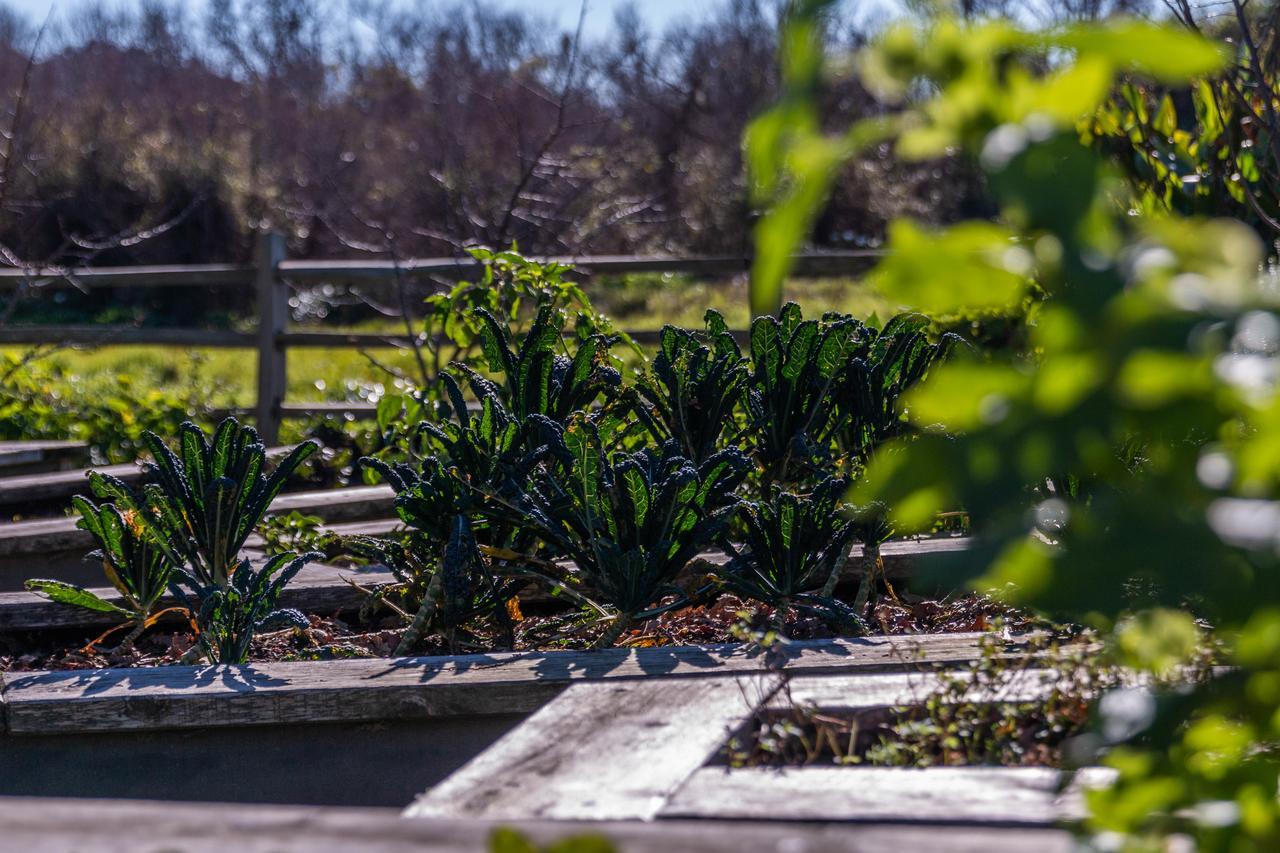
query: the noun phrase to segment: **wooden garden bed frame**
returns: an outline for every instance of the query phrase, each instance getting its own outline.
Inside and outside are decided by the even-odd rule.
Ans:
[[[734,676],[775,679],[758,647],[737,644],[581,651],[515,652],[432,657],[359,659],[231,666],[179,666],[0,673],[0,713],[5,737],[361,721],[502,713],[530,713],[576,682],[645,683],[656,677],[663,683],[677,683],[679,693],[695,682],[720,684],[719,690],[738,690]],[[825,640],[785,641],[786,671],[804,674],[918,669],[959,664],[977,658],[985,633],[960,633]],[[1016,636],[1005,640],[1011,654],[1024,645],[1025,638]]]
[[[709,683],[737,691],[740,678],[764,682],[775,679],[758,647],[718,646],[490,654],[426,658],[345,660],[239,666],[170,667],[5,674],[0,694],[5,732],[0,735],[0,795],[106,797],[313,805],[404,806],[424,789],[443,781],[572,685],[611,687],[653,683],[696,694]],[[870,672],[960,665],[980,654],[982,634],[794,642],[787,646],[788,669],[806,673]],[[1023,638],[1012,638],[1005,653],[1019,655]],[[198,786],[188,770],[194,761],[201,764]]]
[[[661,679],[574,685],[449,778],[418,798],[405,812],[406,816],[436,819],[658,821],[670,819],[879,822],[1048,828],[1082,816],[1082,789],[1105,784],[1114,776],[1103,767],[1082,770],[1063,791],[1063,773],[1040,767],[942,767],[922,769],[822,766],[777,768],[713,766],[731,734],[744,728],[760,710],[806,705],[818,710],[859,711],[917,705],[942,683],[937,672],[880,674],[822,673],[787,667],[787,677],[776,672],[675,682]],[[964,701],[1025,702],[1046,698],[1055,681],[1051,671],[1024,670],[1010,688],[993,693],[975,690]]]
[[[114,477],[132,485],[142,483],[144,471],[140,463],[132,462],[115,465],[47,471],[10,475],[8,470],[0,464],[0,505],[0,507],[11,508],[36,502],[67,501],[76,494],[85,494],[89,492],[88,474],[94,471]],[[293,448],[289,446],[270,447],[266,451],[267,458],[274,462],[285,456]],[[0,442],[0,457],[4,456],[5,443]]]
[[[111,615],[57,605],[36,594],[17,590],[28,577],[50,577],[77,581],[90,586],[102,598],[115,602],[120,600],[116,590],[93,586],[102,577],[97,566],[80,563],[81,554],[73,551],[77,564],[74,573],[56,563],[51,567],[41,559],[14,560],[7,565],[0,559],[0,589],[16,590],[0,593],[0,633],[67,628],[106,628],[115,622]],[[384,568],[375,566],[359,568],[309,564],[284,591],[281,605],[323,615],[345,612],[359,608],[366,599],[365,594],[351,585],[347,578],[366,586],[395,581],[393,575]],[[884,570],[889,577],[906,577],[945,560],[960,559],[973,545],[968,537],[950,536],[888,542],[880,548]],[[325,525],[325,529],[343,535],[385,535],[402,525],[397,519]],[[845,569],[845,577],[857,577],[869,567],[861,545],[855,545]],[[707,552],[701,556],[713,563],[723,563],[726,557],[720,552]],[[252,548],[261,547],[261,538],[254,536],[247,543]],[[251,551],[247,554],[258,559],[262,556]]]
[[[0,591],[20,590],[26,578],[42,576],[82,583],[93,583],[101,578],[96,569],[85,570],[81,565],[83,555],[94,547],[93,539],[87,532],[76,527],[76,520],[70,517],[0,523]],[[379,485],[281,494],[273,501],[269,513],[279,515],[294,511],[319,517],[328,522],[366,521],[386,518],[394,513],[394,494],[389,486]],[[248,544],[250,548],[261,547],[262,540],[254,535]]]
[[[1073,840],[1065,831],[896,825],[850,825],[815,823],[689,821],[580,823],[541,821],[499,823],[463,820],[405,820],[388,810],[237,805],[231,806],[89,800],[0,799],[0,820],[6,843],[29,853],[50,853],[161,849],[197,853],[344,853],[451,853],[486,850],[489,836],[499,826],[513,827],[544,846],[573,835],[598,834],[609,838],[621,853],[742,853],[759,849],[792,853],[909,853],[916,850],[967,851],[974,853],[1069,853]]]
[[[388,485],[377,485],[287,493],[279,496],[272,502],[268,513],[278,515],[295,511],[319,517],[326,521],[345,521],[375,519],[390,516],[394,511],[394,493]],[[92,539],[87,532],[78,529],[74,517],[47,518],[0,524],[0,557],[70,551],[93,548]],[[89,491],[87,481],[83,491]]]
[[[57,471],[80,466],[86,463],[89,457],[89,446],[83,442],[37,440],[33,441],[0,441],[0,475],[23,475]]]

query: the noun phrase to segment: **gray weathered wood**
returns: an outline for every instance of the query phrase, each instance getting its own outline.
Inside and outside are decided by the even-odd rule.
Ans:
[[[115,325],[82,325],[40,326],[8,325],[0,329],[0,344],[17,344],[21,345],[54,344],[89,346],[133,346],[148,345],[178,347],[244,348],[253,346],[255,338],[250,334],[228,330],[135,327]]]
[[[74,495],[88,492],[88,476],[90,469],[74,469],[59,471],[0,477],[0,505],[10,506],[29,502],[68,499]],[[127,483],[133,484],[142,481],[143,471],[138,463],[126,463],[121,465],[100,466],[92,470],[115,477]],[[274,447],[267,450],[268,459],[276,460],[285,455],[292,447]]]
[[[332,521],[343,521],[384,517],[394,512],[394,496],[390,486],[380,485],[282,494],[271,505],[270,513],[281,514],[297,511]],[[59,518],[0,523],[0,557],[82,550],[92,547],[92,538],[85,532],[77,528],[73,518]]]
[[[409,817],[460,817],[501,820],[550,819],[605,820],[652,819],[673,793],[722,746],[730,732],[781,684],[780,676],[770,674],[722,679],[703,678],[686,681],[658,679],[616,683],[574,685],[449,778],[418,799],[404,814]]]
[[[284,260],[286,247],[284,235],[276,232],[259,234],[255,257],[255,276],[258,314],[256,335],[257,363],[256,426],[264,442],[276,443],[279,433],[279,408],[286,393],[286,351],[279,338],[286,330],[289,314],[287,284],[276,274],[277,267]]]
[[[392,659],[362,659],[236,666],[168,667],[3,674],[3,699],[9,732],[28,734],[187,728],[286,723],[419,718],[444,715],[531,712],[572,682],[667,676],[681,678],[759,673],[765,670],[757,649],[739,644],[527,653],[518,652]],[[916,666],[945,665],[973,659],[978,653],[980,633],[907,637],[874,637],[846,640],[794,641],[788,644],[788,672],[879,671]]]
[[[661,810],[662,818],[819,820],[824,821],[901,821],[923,823],[1050,826],[1082,816],[1081,786],[1105,785],[1113,776],[1107,769],[1090,768],[1067,790],[1059,794],[1060,772],[1049,768],[941,767],[923,769],[815,766],[798,768],[705,768],[697,770]]]
[[[0,556],[0,590],[19,590],[27,578],[52,577],[88,586],[109,600],[117,599],[114,590],[96,588],[102,579],[97,567],[83,561],[82,552],[91,544],[85,539],[78,550],[43,550],[39,556]],[[115,619],[109,615],[52,605],[42,598],[29,593],[0,591],[0,632],[112,625]],[[340,579],[344,570],[334,570],[334,574],[309,576],[308,587],[293,606],[319,613],[338,612],[358,606],[360,594]],[[912,540],[896,543],[884,560],[885,571],[892,576],[907,576],[932,554],[957,552],[966,546],[966,539]],[[386,536],[404,527],[399,519],[381,520],[323,524],[321,530],[343,536],[361,535]],[[383,571],[362,570],[360,576],[370,583],[388,582],[393,578]],[[849,570],[850,577],[865,568],[860,549],[855,549]],[[728,559],[722,552],[712,551],[700,555],[711,564],[720,565]],[[245,544],[248,549],[262,549],[264,541],[255,533]],[[531,591],[521,597],[530,601],[547,601],[546,595]],[[564,561],[565,569],[572,570],[572,562]]]
[[[280,265],[280,275],[298,281],[332,281],[389,280],[399,277],[414,279],[465,278],[482,270],[481,262],[468,258],[430,258],[404,259],[398,262],[373,260],[335,261],[289,260]],[[579,256],[544,257],[537,260],[571,265],[584,274],[604,275],[643,272],[684,272],[693,274],[724,275],[743,273],[750,269],[751,259],[741,255],[680,257],[662,256]],[[863,270],[886,253],[876,250],[833,250],[798,253],[794,259],[796,275],[832,274]]]
[[[390,572],[379,567],[355,568],[313,564],[305,567],[290,583],[281,594],[280,605],[307,613],[324,615],[354,611],[363,605],[367,596],[343,580],[349,577],[363,586],[393,582],[394,578]],[[102,629],[120,622],[115,616],[56,603],[34,593],[21,591],[0,593],[0,634],[57,629]],[[111,603],[124,604],[117,590],[108,587],[92,587],[93,592]],[[160,600],[158,609],[176,605],[178,601],[167,595]],[[173,619],[182,619],[180,615],[174,613]]]
[[[55,471],[81,464],[88,459],[89,449],[87,443],[74,441],[32,440],[34,441],[10,441],[0,442],[0,472],[14,475]]]
[[[40,287],[74,287],[78,289],[108,287],[247,287],[252,281],[253,271],[251,267],[222,264],[202,264],[198,265],[141,265],[120,267],[23,269],[0,268],[0,290],[15,288],[24,285]]]
[[[394,810],[246,805],[204,805],[131,801],[0,798],[0,817],[5,847],[27,853],[122,853],[126,851],[172,851],[176,853],[318,853],[450,853],[485,850],[497,823],[482,821],[400,819]],[[597,834],[609,838],[621,853],[745,853],[764,850],[773,853],[911,853],[922,849],[942,853],[1066,853],[1073,848],[1070,834],[1061,831],[967,827],[928,827],[893,825],[831,825],[753,821],[749,822],[683,821],[588,823],[545,821],[514,823],[515,828],[543,846],[572,835]]]
[[[686,806],[673,805],[672,795],[693,786],[686,815],[693,817],[719,817],[715,811],[701,813],[699,807],[720,808],[716,786],[727,770],[734,783],[760,794],[744,811],[727,816],[806,820],[819,819],[820,809],[795,810],[791,804],[804,796],[798,781],[768,809],[762,805],[770,798],[759,775],[747,775],[739,783],[726,768],[702,770],[734,733],[763,708],[787,708],[799,703],[828,707],[874,708],[917,701],[940,683],[936,673],[898,673],[881,675],[845,673],[807,674],[757,676],[752,682],[699,679],[678,683],[656,680],[620,685],[575,685],[442,783],[427,792],[405,811],[409,817],[459,817],[489,819],[649,819]],[[975,689],[978,700],[1005,701],[1043,696],[1050,679],[1038,671],[1020,688],[993,694]],[[959,782],[949,785],[941,776],[949,810],[964,788]],[[861,819],[863,810],[852,816],[831,812],[832,819]],[[719,774],[695,784],[704,772]]]
[[[844,711],[914,705],[918,704],[941,687],[944,680],[970,680],[970,674],[965,672],[941,674],[935,671],[851,675],[801,676],[790,679],[785,690],[775,694],[767,705],[770,710],[782,711],[792,707],[809,707],[827,711]],[[1027,669],[1015,674],[1010,670],[1007,682],[994,689],[984,683],[955,698],[961,702],[1017,703],[1036,701],[1045,697],[1058,682],[1058,675],[1051,670]]]

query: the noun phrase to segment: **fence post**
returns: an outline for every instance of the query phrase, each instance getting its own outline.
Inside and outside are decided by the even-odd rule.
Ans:
[[[286,354],[279,342],[279,336],[285,332],[288,315],[288,288],[277,272],[277,266],[285,257],[285,237],[276,231],[259,232],[255,249],[255,276],[258,316],[257,343],[257,383],[256,426],[262,441],[269,446],[279,443],[280,407],[284,399],[286,383]]]

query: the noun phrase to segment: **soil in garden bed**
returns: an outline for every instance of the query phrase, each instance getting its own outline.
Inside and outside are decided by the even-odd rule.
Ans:
[[[1042,767],[1062,768],[1071,739],[1083,731],[1089,719],[1090,701],[1069,693],[1056,693],[1039,702],[939,704],[921,696],[921,704],[909,707],[827,711],[799,708],[760,715],[728,744],[722,759],[733,766],[788,766],[837,765],[888,767],[965,766]]]
[[[194,642],[192,631],[157,628],[142,636],[131,650],[111,651],[119,636],[109,637],[92,649],[85,647],[93,637],[76,632],[50,632],[0,637],[0,672],[40,670],[175,665]],[[269,633],[255,639],[250,657],[255,662],[387,657],[394,653],[405,623],[396,615],[365,620],[355,617],[309,615],[310,627]],[[638,624],[620,638],[617,645],[633,647],[727,643],[740,641],[745,632],[761,632],[774,628],[773,609],[726,594],[710,604],[672,611]],[[539,606],[522,613],[513,602],[514,632],[510,638],[495,626],[479,626],[458,638],[455,650],[439,634],[426,637],[416,653],[424,655],[479,652],[586,649],[604,629],[604,625],[584,625],[582,616]],[[884,601],[873,608],[869,620],[873,632],[894,635],[983,631],[997,623],[1016,631],[1031,627],[1029,617],[983,596],[969,595],[945,600]],[[840,636],[818,617],[791,615],[786,622],[786,636],[795,639],[819,639]]]

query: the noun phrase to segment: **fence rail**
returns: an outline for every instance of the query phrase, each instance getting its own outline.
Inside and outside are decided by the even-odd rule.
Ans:
[[[375,407],[364,403],[286,403],[286,350],[301,348],[404,348],[412,342],[406,334],[288,331],[290,284],[441,279],[459,280],[478,273],[483,266],[472,258],[331,261],[287,260],[283,235],[264,232],[256,242],[253,265],[211,264],[84,268],[0,269],[0,292],[24,288],[184,287],[253,289],[257,308],[258,328],[250,332],[102,325],[42,326],[0,325],[0,345],[65,345],[90,346],[136,345],[255,349],[257,353],[257,401],[252,410],[262,438],[271,445],[278,440],[280,420],[321,414],[370,415]],[[564,256],[539,259],[571,265],[583,276],[647,272],[678,272],[707,275],[731,275],[749,270],[750,259],[743,256]],[[870,250],[808,252],[795,256],[795,272],[800,275],[846,274],[865,270],[882,252]],[[656,340],[656,330],[627,330],[639,344]]]

